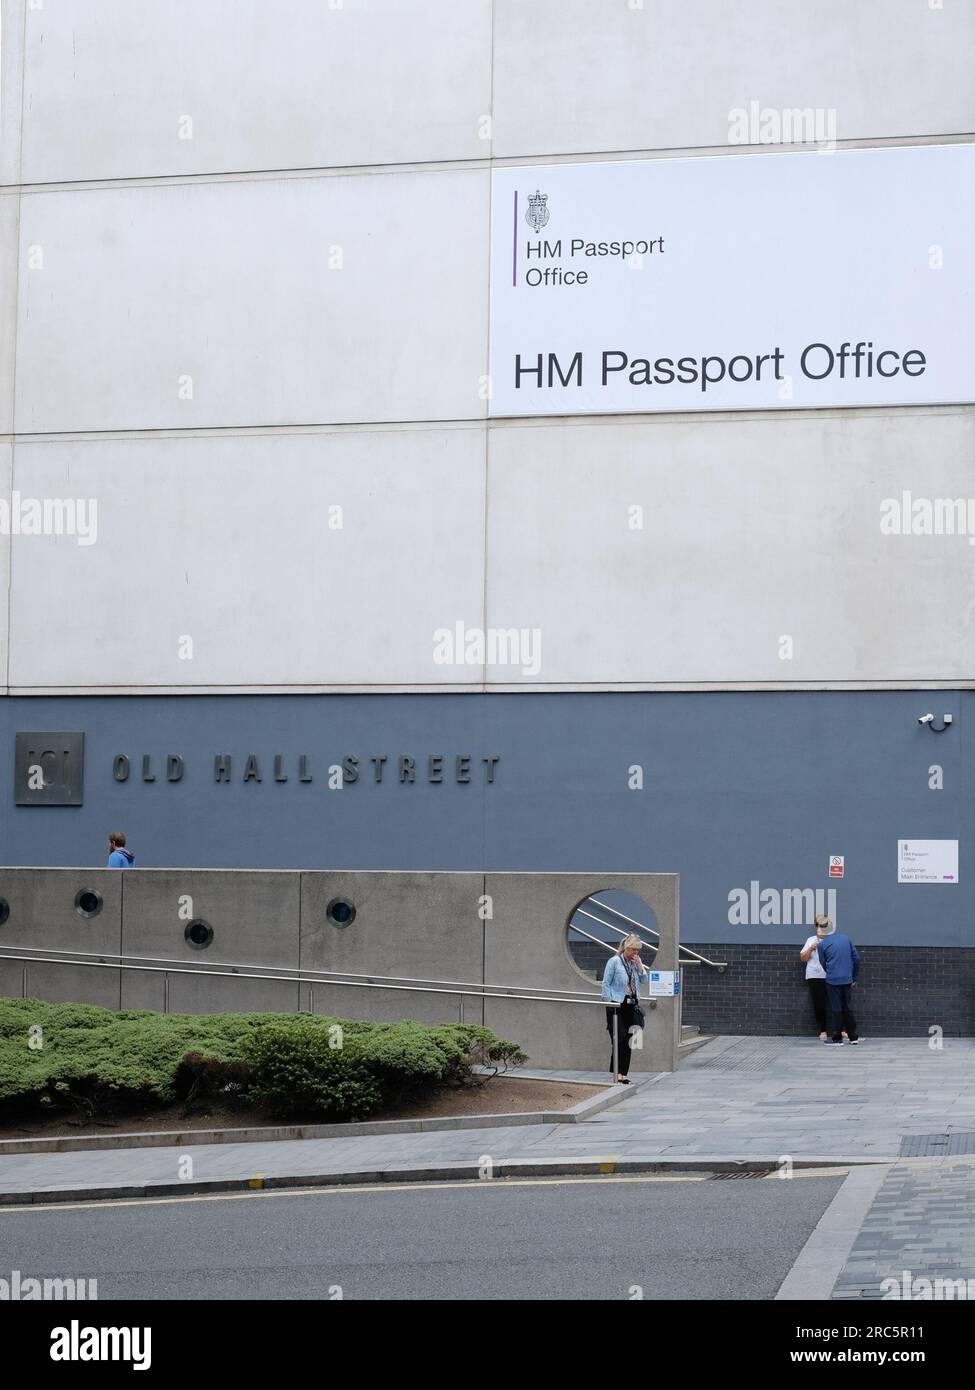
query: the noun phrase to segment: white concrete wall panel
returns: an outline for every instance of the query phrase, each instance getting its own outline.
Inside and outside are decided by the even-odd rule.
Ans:
[[[20,197],[17,193],[0,194],[0,435],[9,434],[13,431],[14,401],[14,378],[16,343],[18,264],[18,230]]]
[[[11,537],[0,528],[0,693],[5,691],[7,683],[9,640],[9,601],[10,559]],[[0,440],[0,503],[4,507],[9,507],[11,499],[12,461],[13,447],[10,442]]]
[[[975,411],[955,414],[830,415],[794,417],[510,426],[490,431],[487,625],[540,631],[542,669],[533,680],[511,666],[496,666],[487,675],[493,684],[675,683],[912,682],[975,680],[975,571],[968,534],[886,535],[880,530],[884,499],[972,497]],[[632,507],[643,508],[643,529],[631,528]],[[792,655],[782,658],[782,638],[792,638]]]
[[[103,0],[92,4],[53,0],[27,13],[23,181],[43,182],[481,158],[490,152],[478,122],[490,110],[491,2],[484,0],[289,0],[285,6],[256,0]]]
[[[17,267],[19,252],[19,193],[3,193],[0,197],[0,435],[12,434],[14,426],[14,395],[15,351],[17,347]]]
[[[0,437],[13,432],[19,240],[19,191],[0,194]],[[0,0],[0,185],[16,184],[19,176],[21,92],[25,0]],[[8,635],[9,538],[0,527],[0,691],[5,691],[7,679]],[[12,468],[12,444],[0,439],[0,502],[9,509]]]
[[[484,426],[463,429],[34,443],[18,444],[14,486],[23,498],[96,499],[97,540],[85,545],[72,535],[22,535],[12,538],[12,683],[22,687],[314,684],[449,683],[481,679],[481,669],[435,665],[433,631],[463,618],[471,625],[482,621]]]
[[[343,167],[727,146],[734,109],[823,112],[839,141],[938,139],[975,131],[975,5],[907,0],[633,0],[297,0],[282,10],[258,0],[99,0],[98,5],[3,0],[1,183],[96,182],[0,195],[0,434],[92,434],[88,439],[0,441],[0,498],[97,500],[96,544],[65,535],[0,537],[0,676],[13,690],[314,687],[601,686],[975,682],[975,572],[968,535],[883,535],[884,498],[967,499],[974,495],[975,411],[968,409],[484,423],[488,343],[488,168],[342,172]],[[542,666],[436,664],[432,634],[453,625],[539,631]],[[282,429],[345,424],[394,427],[294,433]],[[198,430],[255,427],[267,434],[201,437]],[[173,437],[103,438],[112,431],[174,431]],[[160,175],[189,182],[111,185]],[[631,506],[644,508],[643,530],[628,526]],[[193,637],[193,659],[180,659],[180,637]],[[493,110],[493,146],[479,118]]]
[[[24,62],[25,13],[28,0],[0,0],[0,185],[16,184],[19,180],[21,145],[22,85]]]
[[[837,140],[943,135],[975,131],[975,84],[972,80],[972,53],[975,46],[975,5],[946,3],[937,9],[919,0],[680,0],[496,0],[494,59],[495,157],[716,146],[728,144],[730,112],[757,102],[760,108],[835,111]]]
[[[19,432],[458,419],[484,416],[481,382],[487,368],[488,171],[461,171],[204,183],[29,193],[21,199],[20,245],[43,248],[43,269],[30,269],[21,256],[16,425]]]

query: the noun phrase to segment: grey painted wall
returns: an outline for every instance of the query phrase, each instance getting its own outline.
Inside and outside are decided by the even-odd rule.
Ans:
[[[975,709],[973,692],[747,693],[637,694],[0,698],[0,859],[11,865],[103,865],[107,831],[122,828],[143,867],[340,868],[680,872],[683,941],[792,942],[805,933],[801,926],[730,926],[727,894],[736,887],[837,889],[837,919],[865,944],[974,945],[975,746],[967,719]],[[85,802],[82,808],[14,807],[14,732],[77,729],[87,733]],[[897,885],[897,839],[959,838],[959,885]],[[329,791],[326,768],[351,753],[362,759],[358,783]],[[919,726],[916,717],[929,709],[954,714],[954,727],[938,736]],[[418,781],[401,786],[390,767],[400,753],[418,758]],[[233,755],[232,784],[214,784],[214,754]],[[163,760],[171,752],[186,759],[182,782],[167,784]],[[426,757],[447,754],[443,784],[425,781]],[[111,761],[120,752],[133,760],[129,783],[113,782]],[[470,784],[453,781],[452,756],[472,754]],[[826,865],[828,854],[846,855],[846,878],[830,885]],[[259,755],[263,782],[242,783],[246,756]],[[373,783],[369,755],[388,754],[383,785]],[[938,762],[944,769],[944,791],[928,790],[928,768]],[[645,790],[628,790],[628,768],[643,765]],[[480,758],[498,755],[494,785],[486,785]],[[141,782],[141,754],[151,754],[157,781]],[[299,785],[296,760],[303,752],[315,780]],[[274,754],[282,753],[289,782],[273,782]]]

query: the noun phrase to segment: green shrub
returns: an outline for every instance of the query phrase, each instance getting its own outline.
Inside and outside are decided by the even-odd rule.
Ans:
[[[508,1066],[521,1066],[529,1060],[518,1044],[499,1038],[490,1030],[478,1025],[458,1024],[432,1026],[428,1031],[438,1039],[451,1058],[451,1069],[447,1079],[467,1080],[472,1064],[494,1067],[495,1071],[504,1071]]]
[[[366,1064],[356,1053],[354,1046],[330,1047],[327,1033],[318,1026],[271,1025],[257,1031],[247,1042],[246,1056],[253,1077],[249,1093],[253,1102],[271,1114],[283,1117],[313,1115],[334,1120],[364,1117],[382,1103],[381,1093]]]
[[[298,1014],[214,1014],[200,1016],[133,1011],[116,1012],[92,1006],[0,998],[0,1112],[69,1104],[89,1115],[124,1111],[231,1092],[278,1115],[357,1116],[422,1095],[441,1083],[462,1084],[470,1079],[473,1062],[499,1068],[526,1060],[518,1047],[475,1025],[424,1026],[414,1021],[376,1023]]]

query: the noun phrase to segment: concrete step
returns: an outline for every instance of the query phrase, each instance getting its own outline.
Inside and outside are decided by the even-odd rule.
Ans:
[[[683,1026],[682,1035],[678,1048],[678,1058],[684,1057],[713,1040],[713,1035],[702,1035],[697,1027]]]

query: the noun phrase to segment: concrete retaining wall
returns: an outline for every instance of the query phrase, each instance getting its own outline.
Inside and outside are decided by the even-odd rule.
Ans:
[[[657,967],[671,970],[677,962],[679,876],[672,874],[584,874],[130,870],[0,869],[0,896],[10,908],[0,940],[0,993],[53,1000],[183,1012],[306,1010],[352,1018],[480,1022],[521,1044],[535,1065],[579,1069],[607,1068],[608,1042],[598,988],[572,964],[565,931],[576,906],[592,893],[611,888],[631,891],[652,906],[661,935]],[[643,1050],[633,1054],[633,1070],[673,1070],[680,1025],[678,1000],[660,999],[648,1008]],[[418,988],[369,989],[365,985],[184,974],[180,970],[227,971],[234,966],[274,971],[329,971],[381,981],[404,979]],[[12,958],[19,951],[64,951],[129,957],[129,964],[150,961],[160,969],[113,970],[78,964],[26,963]],[[525,990],[590,992],[594,1003],[487,999],[449,992],[451,985],[486,984]],[[190,921],[203,921],[214,931],[210,945],[200,950],[185,939]],[[74,902],[83,889],[101,895],[102,907],[94,917],[83,918]],[[338,899],[352,905],[355,917],[346,926],[329,919],[328,906]]]

